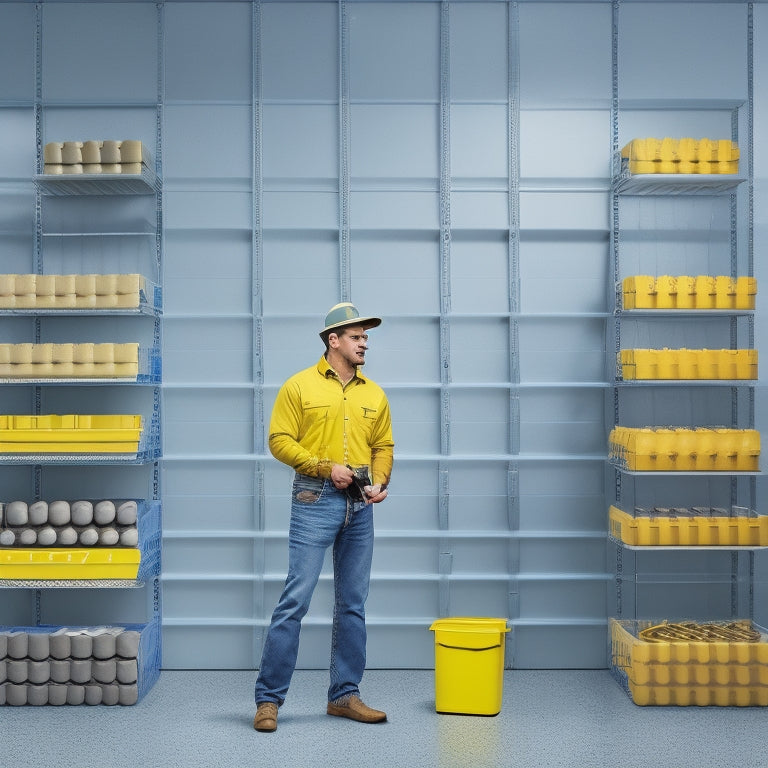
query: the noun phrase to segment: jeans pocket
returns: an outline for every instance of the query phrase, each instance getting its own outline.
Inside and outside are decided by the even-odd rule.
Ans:
[[[322,496],[326,480],[322,478],[311,477],[297,474],[294,479],[292,493],[294,502],[300,504],[309,505],[317,503]]]

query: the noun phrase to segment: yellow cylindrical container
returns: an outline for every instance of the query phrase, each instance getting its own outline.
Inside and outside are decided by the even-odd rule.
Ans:
[[[506,619],[488,618],[456,617],[435,620],[429,629],[435,633],[435,710],[440,713],[469,714],[493,716],[500,712],[502,702],[504,659],[504,634],[509,631]]]
[[[715,300],[715,277],[704,275],[698,275],[695,280],[695,307],[698,309],[709,309],[714,308]]]

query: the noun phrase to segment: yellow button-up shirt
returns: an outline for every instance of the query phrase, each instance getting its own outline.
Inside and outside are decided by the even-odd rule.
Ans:
[[[394,442],[392,436],[390,411],[387,398],[382,388],[359,372],[344,386],[325,358],[321,357],[317,364],[290,377],[279,390],[272,412],[269,430],[269,448],[274,457],[293,468],[296,472],[310,476],[329,478],[333,464],[369,467],[373,484],[388,484],[392,470]]]

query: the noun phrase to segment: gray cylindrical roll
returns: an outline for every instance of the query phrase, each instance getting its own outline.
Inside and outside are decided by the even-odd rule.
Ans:
[[[9,683],[5,685],[6,695],[6,704],[13,706],[25,706],[27,703],[27,686],[24,684],[15,684]]]
[[[0,706],[5,706],[7,702],[6,699],[6,687],[4,684],[0,684]]]
[[[118,683],[125,685],[136,683],[138,676],[138,665],[136,659],[117,659],[116,664],[116,678]]]
[[[7,681],[7,661],[4,657],[0,657],[0,686]]]
[[[101,686],[96,684],[85,685],[85,703],[88,705],[98,705],[102,703],[102,698],[103,694]]]
[[[70,655],[75,659],[89,659],[92,655],[92,637],[88,634],[77,632],[70,633]]]
[[[102,704],[112,706],[119,703],[119,687],[117,683],[111,683],[109,684],[105,684],[101,686],[102,690]]]
[[[48,505],[46,501],[41,500],[32,503],[28,509],[28,520],[30,525],[42,526],[48,523]]]
[[[48,518],[51,525],[58,526],[63,526],[68,524],[71,519],[70,503],[65,500],[56,500],[49,503],[48,508]]]
[[[71,643],[69,634],[65,631],[60,630],[49,635],[49,653],[52,658],[57,659],[67,659],[71,654]]]
[[[31,660],[27,662],[27,678],[29,682],[36,685],[40,685],[49,681],[51,672],[49,661],[35,661]]]
[[[134,659],[138,657],[138,653],[140,638],[140,632],[133,630],[125,630],[116,636],[116,652],[121,658],[130,659]]]
[[[76,545],[78,538],[77,531],[71,526],[68,525],[61,528],[60,529],[57,534],[57,543],[59,546],[70,547]]]
[[[54,528],[47,525],[39,529],[37,536],[37,543],[42,547],[52,547],[56,542],[57,538],[57,534]]]
[[[133,500],[129,500],[119,505],[116,511],[116,519],[119,525],[135,525],[137,521],[137,517],[138,507],[137,502]]]
[[[113,657],[112,659],[95,659],[92,661],[91,674],[95,681],[104,684],[113,683],[116,679],[116,662]]]
[[[119,538],[119,542],[121,546],[135,548],[138,546],[138,529],[134,526],[130,526],[120,531]]]
[[[48,684],[48,704],[55,706],[62,706],[68,703],[67,701],[68,687],[62,684]]]
[[[0,530],[0,546],[6,547],[10,547],[14,545],[16,540],[15,532],[11,529],[6,529]]]
[[[138,701],[138,684],[131,684],[129,685],[119,685],[119,704],[126,706],[130,706],[136,704]]]
[[[22,684],[26,682],[28,677],[28,664],[26,660],[9,659],[6,663],[6,671],[7,679],[10,683],[17,684]]]
[[[67,683],[70,679],[70,663],[69,659],[51,659],[50,664],[50,679],[55,683]]]
[[[8,641],[8,632],[0,632],[0,659],[7,657]]]
[[[85,700],[86,687],[82,685],[72,684],[66,685],[66,703],[70,705],[82,705]]]
[[[71,508],[71,521],[74,525],[81,526],[90,525],[93,521],[93,514],[94,510],[92,502],[85,500],[80,500],[72,503]]]
[[[8,526],[16,526],[18,527],[25,526],[29,523],[28,507],[27,503],[23,501],[10,501],[5,508],[5,524]]]
[[[80,532],[79,537],[80,544],[85,547],[93,547],[98,543],[99,535],[98,531],[94,526],[89,526]]]
[[[94,522],[98,525],[109,525],[115,521],[116,514],[116,510],[114,502],[108,500],[98,501],[94,508]]]
[[[83,684],[88,682],[91,680],[92,672],[92,663],[90,659],[73,659],[70,664],[70,681],[76,683]]]
[[[104,631],[93,636],[93,645],[92,654],[95,659],[110,659],[114,657],[116,653],[116,638],[114,633],[110,631]]]
[[[34,706],[44,706],[48,704],[48,684],[34,685],[27,685],[27,704]]]
[[[50,656],[50,637],[48,633],[44,632],[30,632],[28,635],[28,655],[30,659],[37,661],[45,660]]]
[[[24,547],[30,547],[35,545],[37,541],[37,531],[33,528],[24,528],[20,530],[18,537],[19,544]]]
[[[119,541],[119,535],[117,530],[113,527],[105,527],[99,533],[99,545],[106,547],[114,547]]]
[[[7,634],[7,656],[13,659],[22,659],[27,657],[28,653],[28,634],[23,631],[14,631]]]

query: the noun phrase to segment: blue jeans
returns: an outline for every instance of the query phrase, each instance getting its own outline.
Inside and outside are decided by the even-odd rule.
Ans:
[[[358,694],[366,660],[365,603],[368,595],[374,536],[373,521],[373,506],[350,502],[345,493],[335,488],[331,481],[297,474],[293,483],[289,541],[288,574],[282,594],[274,611],[264,645],[260,669],[255,688],[255,702],[269,701],[281,705],[284,701],[297,660],[301,622],[306,614],[321,571],[326,550],[333,544],[334,585],[335,597],[331,644],[329,702],[351,694]]]

